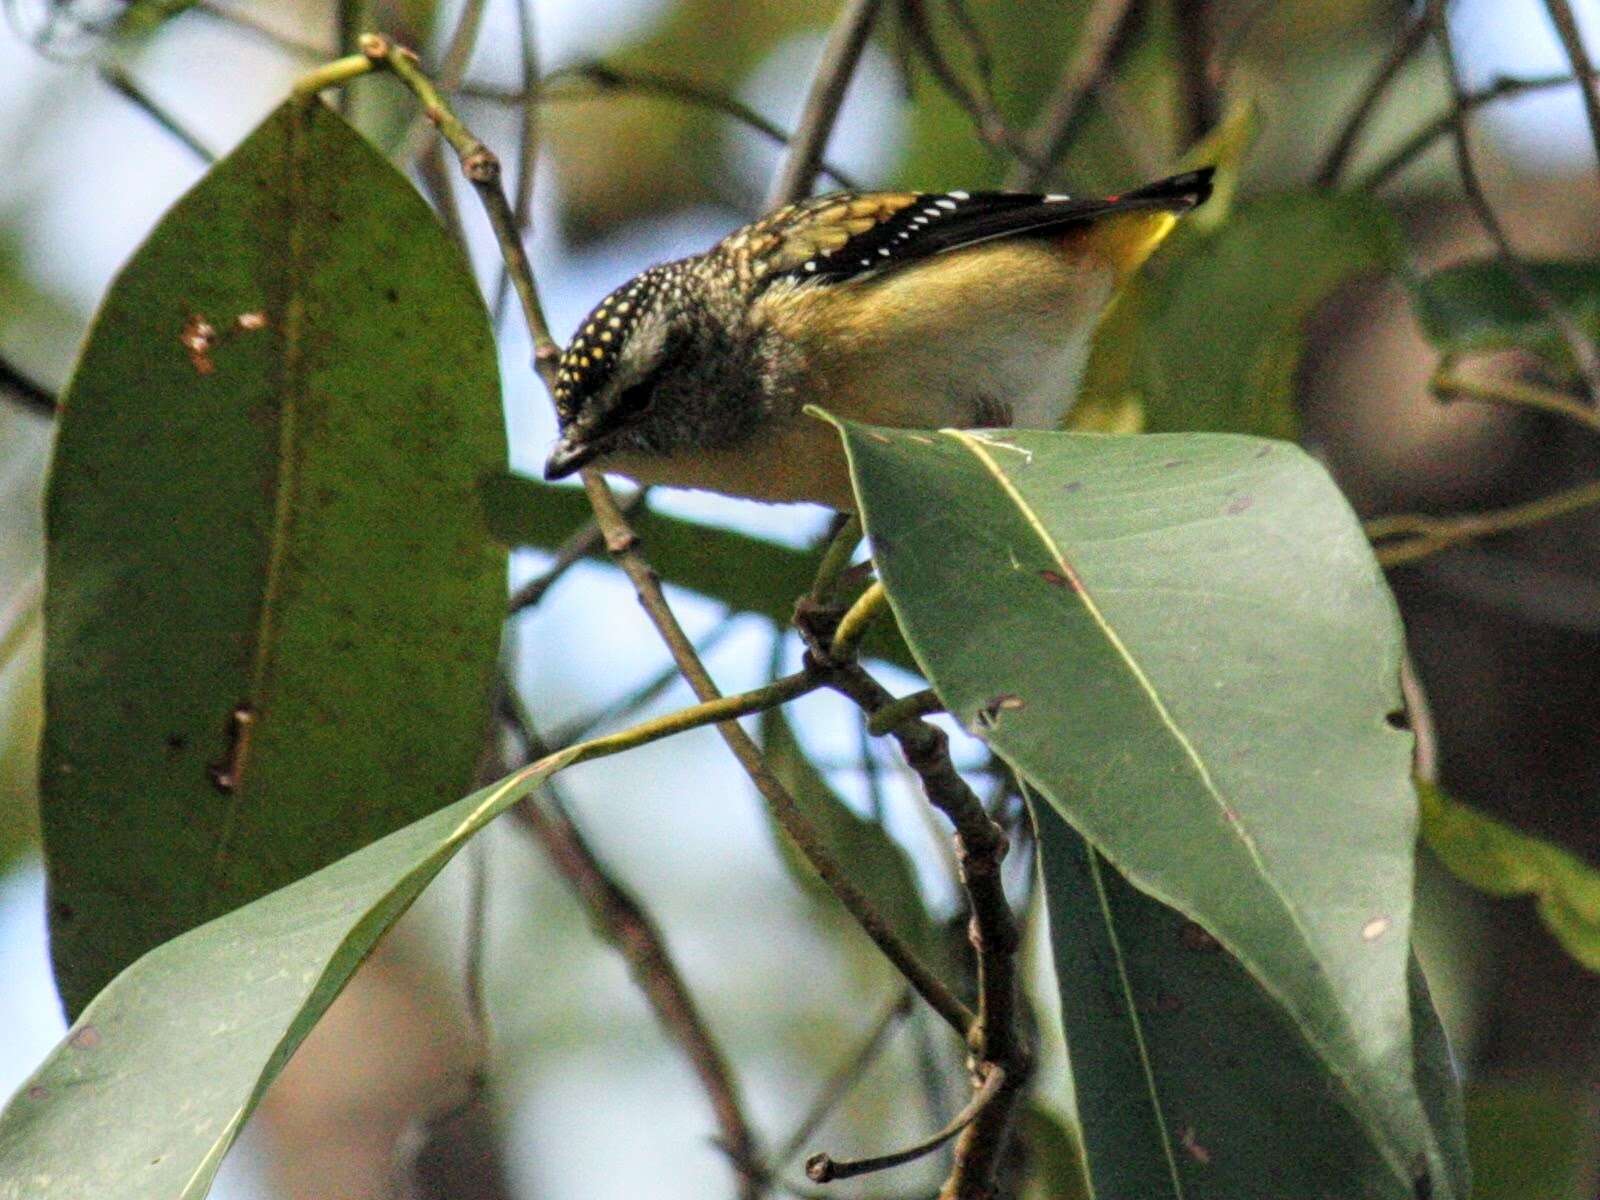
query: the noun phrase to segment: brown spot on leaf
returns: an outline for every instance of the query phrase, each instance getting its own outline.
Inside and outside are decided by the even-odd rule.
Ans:
[[[69,1042],[74,1048],[85,1050],[96,1049],[102,1040],[99,1030],[93,1025],[85,1025],[71,1035]]]
[[[241,703],[230,712],[227,729],[228,749],[226,758],[208,765],[208,775],[216,788],[226,794],[234,794],[241,785],[249,754],[256,717],[253,707],[247,703]]]
[[[1185,921],[1179,929],[1179,943],[1184,949],[1196,952],[1215,953],[1222,949],[1221,943],[1210,933],[1193,921]]]
[[[976,717],[977,723],[986,728],[994,728],[1003,712],[1020,710],[1025,707],[1025,702],[1017,695],[1010,693],[1003,693],[992,698],[979,709]]]
[[[1270,445],[1264,445],[1258,450],[1254,456],[1257,459],[1264,459],[1273,453],[1273,447]]]
[[[1397,709],[1386,714],[1385,721],[1390,727],[1397,730],[1406,731],[1411,728],[1408,714],[1402,709]]]
[[[1201,1165],[1208,1165],[1212,1160],[1211,1151],[1199,1141],[1194,1130],[1191,1126],[1184,1126],[1179,1131],[1179,1145],[1192,1160]]]
[[[1068,493],[1075,493],[1083,489],[1084,484],[1082,480],[1073,480],[1064,484],[1062,490]]]
[[[1239,515],[1251,508],[1254,502],[1254,497],[1247,494],[1235,498],[1224,509],[1226,515]]]
[[[1179,459],[1170,459],[1162,463],[1162,467],[1169,469],[1183,465],[1183,460]]]
[[[41,1085],[32,1085],[27,1090],[26,1095],[29,1100],[37,1102],[47,1099],[49,1095],[49,1090],[45,1087]]]
[[[1076,593],[1082,591],[1075,577],[1068,573],[1064,573],[1047,568],[1039,572],[1040,578],[1052,586],[1066,589]]]
[[[197,374],[208,375],[215,371],[215,363],[210,354],[218,342],[218,334],[216,328],[200,314],[193,314],[186,319],[180,333],[179,341],[187,353],[192,366]]]
[[[1161,1015],[1174,1015],[1182,1012],[1185,1007],[1184,1001],[1178,996],[1172,993],[1164,991],[1158,991],[1151,1006],[1154,1012]]]
[[[164,740],[164,746],[166,757],[170,759],[178,757],[187,746],[187,740],[182,734],[174,733],[166,736]]]

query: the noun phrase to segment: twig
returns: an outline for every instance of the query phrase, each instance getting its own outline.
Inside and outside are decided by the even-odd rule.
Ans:
[[[1486,379],[1468,376],[1441,366],[1430,381],[1430,388],[1442,402],[1462,398],[1550,413],[1578,423],[1593,432],[1600,433],[1600,412],[1567,393],[1533,383],[1503,378]]]
[[[462,0],[455,26],[437,67],[429,73],[429,82],[444,94],[451,94],[460,86],[478,39],[487,0]],[[426,146],[427,130],[421,119],[412,122],[402,143],[401,159],[405,161],[414,161]]]
[[[1444,0],[1429,0],[1427,11],[1441,53],[1454,102],[1453,129],[1458,170],[1465,193],[1479,221],[1496,246],[1499,257],[1518,284],[1565,341],[1572,354],[1591,401],[1600,400],[1600,353],[1582,328],[1529,269],[1512,246],[1506,232],[1484,192],[1471,153],[1464,101],[1466,96],[1458,68]]]
[[[979,1004],[978,1020],[967,1036],[984,1088],[993,1082],[996,1092],[977,1110],[970,1126],[961,1133],[953,1170],[940,1195],[946,1200],[971,1200],[988,1196],[1008,1138],[1011,1122],[1029,1073],[1031,1056],[1021,1031],[1016,956],[1020,940],[1019,929],[1004,892],[1001,870],[1009,839],[957,771],[950,758],[948,739],[942,730],[916,717],[891,730],[908,765],[918,776],[929,801],[948,817],[956,832],[957,857],[972,915],[969,935],[977,952]],[[838,661],[837,653],[831,664],[810,663],[828,672],[828,685],[856,703],[871,717],[895,702],[892,696],[858,664]]]
[[[548,787],[543,797],[529,797],[515,808],[519,819],[539,841],[559,873],[575,889],[599,931],[623,955],[636,982],[661,1022],[685,1054],[710,1102],[723,1146],[739,1175],[741,1196],[750,1200],[760,1194],[761,1171],[756,1164],[756,1140],[744,1113],[737,1083],[688,986],[669,951],[661,931],[637,899],[608,872],[558,798]]]
[[[24,374],[4,358],[0,358],[0,395],[25,410],[48,419],[57,415],[58,401],[56,395]]]
[[[1577,79],[1584,81],[1581,90],[1588,124],[1596,155],[1596,166],[1600,169],[1600,81],[1595,80],[1595,68],[1585,45],[1572,8],[1568,0],[1545,0],[1545,5]]]
[[[1342,127],[1327,155],[1314,177],[1314,185],[1320,188],[1330,188],[1336,185],[1372,115],[1394,81],[1425,43],[1430,27],[1430,16],[1425,8],[1409,22],[1362,92],[1353,110]]]
[[[239,28],[285,51],[308,61],[324,61],[330,53],[338,53],[344,46],[333,49],[298,40],[271,28],[245,13],[228,8],[214,0],[198,0],[191,11],[198,13]]]
[[[597,523],[590,519],[568,536],[556,550],[550,566],[541,574],[530,580],[513,593],[508,606],[510,612],[515,613],[538,605],[547,593],[573,566],[596,553],[604,543]],[[618,504],[624,514],[629,514],[643,502],[647,489],[639,489]]]
[[[941,88],[972,120],[979,139],[991,148],[1003,151],[1019,161],[1029,161],[1030,149],[1011,128],[1000,110],[988,85],[987,50],[971,17],[957,0],[952,0],[948,6],[978,58],[978,72],[983,85],[976,89],[969,87],[946,56],[933,33],[924,0],[900,0],[899,7],[910,41]]]
[[[1482,89],[1468,93],[1448,111],[1420,129],[1362,177],[1354,187],[1359,191],[1372,191],[1382,186],[1412,163],[1442,138],[1451,134],[1456,124],[1456,109],[1468,113],[1493,102],[1534,92],[1569,86],[1577,82],[1577,78],[1568,72],[1534,77],[1499,77]],[[1588,78],[1592,80],[1598,77],[1592,73]]]
[[[1083,21],[1073,55],[1064,68],[1033,129],[1023,138],[1029,154],[1012,168],[1005,187],[1032,191],[1043,185],[1063,153],[1080,110],[1099,77],[1105,73],[1133,7],[1132,0],[1096,0]]]
[[[165,132],[185,147],[201,161],[208,164],[215,161],[215,154],[208,148],[172,114],[148,95],[126,70],[116,65],[103,65],[96,70],[99,80],[145,114]]]
[[[1204,0],[1180,0],[1170,6],[1175,26],[1175,54],[1180,95],[1178,128],[1180,148],[1187,147],[1200,140],[1218,121],[1219,105],[1217,91],[1215,46],[1211,25],[1211,5]]]
[[[1408,649],[1401,658],[1400,685],[1408,721],[1414,736],[1413,771],[1415,776],[1429,783],[1437,783],[1439,755],[1437,729],[1433,719],[1431,706],[1411,653]]]
[[[904,722],[945,711],[944,704],[932,689],[924,689],[892,701],[872,715],[867,723],[867,730],[874,736],[883,736]]]
[[[757,746],[737,723],[719,725],[719,732],[769,806],[775,820],[864,931],[931,1007],[964,1037],[970,1028],[974,1015],[897,934],[850,878],[794,799],[768,768]],[[587,469],[582,475],[609,551],[633,583],[640,601],[693,691],[705,701],[718,696],[718,690],[663,597],[659,580],[640,552],[638,540],[618,509],[600,474]],[[816,680],[817,674],[807,671],[807,679]]]
[[[516,192],[512,213],[518,233],[528,230],[531,222],[532,200],[538,165],[539,127],[539,102],[530,95],[537,82],[538,68],[537,35],[533,10],[534,0],[516,0],[518,28],[519,61],[522,89],[530,96],[518,107],[519,133],[515,160]],[[497,329],[502,319],[508,292],[509,274],[502,260],[492,294],[494,323]]]
[[[1404,565],[1474,540],[1535,525],[1572,513],[1600,505],[1600,482],[1589,482],[1524,503],[1489,511],[1448,516],[1421,514],[1397,514],[1371,519],[1364,523],[1364,528],[1371,541],[1385,543],[1374,548],[1378,561],[1385,567]]]
[[[887,592],[880,580],[872,584],[845,613],[839,622],[833,638],[829,657],[839,662],[847,661],[853,658],[861,641],[875,619],[887,609]]]
[[[766,207],[773,210],[805,196],[812,186],[840,109],[883,0],[846,0],[827,40],[798,124],[786,154],[768,192]]]
[[[746,104],[715,90],[669,73],[617,67],[599,61],[564,67],[550,73],[534,91],[497,89],[469,83],[460,89],[463,95],[499,103],[520,104],[531,101],[541,104],[587,100],[608,92],[654,95],[718,113],[746,126],[775,144],[786,145],[793,135]],[[847,189],[859,186],[841,167],[823,160],[819,170]],[[592,86],[592,92],[556,87],[568,77]]]
[[[534,346],[535,366],[548,386],[552,384],[561,349],[550,334],[512,208],[501,185],[501,168],[498,158],[471,132],[449,106],[436,86],[421,70],[415,53],[395,45],[381,35],[369,34],[361,37],[362,51],[373,64],[390,71],[413,92],[422,107],[423,113],[457,154],[463,173],[477,192],[517,292]]]
[[[879,1157],[852,1161],[836,1160],[824,1152],[811,1156],[806,1165],[807,1176],[815,1183],[828,1183],[894,1168],[927,1156],[975,1125],[984,1112],[998,1105],[1000,1096],[1007,1090],[1008,1079],[1004,1068],[991,1063],[986,1069],[982,1082],[965,1108],[944,1128],[929,1138],[904,1150]],[[988,1196],[987,1191],[955,1193],[961,1195]]]
[[[772,1155],[768,1164],[769,1170],[777,1172],[796,1155],[823,1122],[855,1085],[878,1056],[891,1033],[911,1012],[912,992],[904,989],[885,1010],[855,1053],[842,1063],[822,1086],[812,1104],[788,1139]]]

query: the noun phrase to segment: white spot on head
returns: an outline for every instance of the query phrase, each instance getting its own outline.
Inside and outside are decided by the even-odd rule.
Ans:
[[[930,207],[923,210],[923,215],[927,217],[937,217],[941,215],[940,209],[936,207]]]
[[[804,269],[808,272],[815,272],[817,269],[817,264],[815,260],[809,260],[804,265]]]
[[[949,211],[956,209],[957,205],[956,202],[950,199],[941,199],[936,202],[938,207]]]
[[[888,247],[880,247],[877,253],[881,256],[886,257],[890,256],[891,252]]]
[[[959,201],[965,201],[970,199],[970,193],[963,191],[953,191],[948,194],[953,199]]]

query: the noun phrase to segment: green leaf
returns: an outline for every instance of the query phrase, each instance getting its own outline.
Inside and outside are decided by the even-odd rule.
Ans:
[[[407,181],[321,103],[279,109],[165,216],[116,280],[96,320],[64,404],[48,500],[46,719],[42,778],[54,962],[66,1006],[74,1013],[121,968],[158,943],[301,876],[462,795],[481,749],[504,602],[504,553],[489,540],[476,499],[479,478],[505,465],[494,346],[480,297],[459,253]]]
[[[1522,348],[1573,371],[1571,354],[1560,336],[1502,260],[1490,258],[1471,261],[1410,279],[1414,308],[1426,336],[1445,355]],[[1600,337],[1600,263],[1575,261],[1544,261],[1525,264],[1534,277],[1591,337]]]
[[[1409,1185],[1422,1162],[1444,1197],[1448,1170],[1413,1079],[1407,972],[1415,808],[1409,780],[1410,738],[1385,721],[1398,708],[1400,629],[1393,602],[1354,516],[1321,467],[1291,445],[1234,436],[1182,435],[1120,437],[1030,432],[928,434],[843,425],[857,494],[887,594],[917,660],[952,714],[999,753],[1140,889],[1196,921],[1224,944],[1289,1014],[1398,1180]]]
[[[1414,1200],[1413,1182],[1394,1176],[1286,1015],[1231,956],[1187,919],[1134,889],[1046,804],[1034,809],[1063,1021],[1095,1195],[1110,1197],[1231,1197],[1259,1195],[1266,1180],[1274,1197],[1362,1196]]]
[[[1288,194],[1241,205],[1218,231],[1207,236],[1185,236],[1157,261],[1158,267],[1137,279],[1138,322],[1107,326],[1103,338],[1133,338],[1132,348],[1096,345],[1095,357],[1126,365],[1121,370],[1091,369],[1085,397],[1091,403],[1100,391],[1133,391],[1142,398],[1148,430],[1159,432],[1198,430],[1294,437],[1298,427],[1293,383],[1303,350],[1305,321],[1336,287],[1361,273],[1392,268],[1400,259],[1395,223],[1377,202],[1361,195]]]
[[[470,837],[576,757],[569,749],[393,833],[321,870],[158,947],[128,968],[88,1006],[64,1040],[0,1114],[0,1200],[198,1200],[206,1195],[221,1161],[266,1088],[375,944]]]
[[[857,814],[840,798],[806,756],[781,709],[769,709],[761,716],[761,740],[767,763],[839,861],[848,865],[852,878],[894,929],[936,970],[943,972],[950,967],[946,941],[940,925],[925,907],[910,858],[879,822]],[[832,893],[774,822],[771,827],[783,860],[792,878],[810,897],[830,907],[837,905]]]
[[[1470,885],[1497,897],[1534,896],[1541,921],[1568,953],[1589,970],[1600,971],[1600,872],[1573,854],[1540,838],[1530,836],[1456,801],[1435,786],[1419,781],[1423,838],[1428,847],[1453,874]]]

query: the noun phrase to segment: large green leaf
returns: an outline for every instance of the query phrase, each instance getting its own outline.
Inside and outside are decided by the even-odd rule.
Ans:
[[[0,1113],[0,1200],[198,1200],[206,1195],[222,1159],[265,1090],[374,945],[473,834],[576,757],[569,749],[434,813],[311,875],[162,945],[134,963],[91,1003],[59,1046]]]
[[[1400,631],[1394,605],[1354,516],[1322,469],[1294,446],[1237,436],[1181,435],[1123,437],[1027,432],[929,434],[843,426],[864,520],[887,593],[916,658],[951,712],[1011,764],[1141,890],[1191,918],[1217,937],[1286,1010],[1399,1182],[1431,1173],[1437,1197],[1450,1194],[1449,1171],[1414,1081],[1407,977],[1415,803],[1409,780],[1410,738],[1385,720],[1398,710]]]
[[[167,214],[117,279],[98,316],[64,403],[48,502],[46,721],[42,776],[54,960],[63,997],[74,1013],[124,965],[158,943],[317,868],[462,795],[482,744],[504,600],[504,553],[489,540],[476,498],[479,478],[503,466],[505,449],[493,345],[483,306],[460,255],[410,185],[332,112],[318,104],[283,106]]]
[[[781,709],[770,709],[761,715],[761,741],[767,764],[814,826],[829,850],[850,870],[852,878],[894,929],[935,969],[943,972],[950,966],[947,943],[940,925],[927,910],[909,857],[878,821],[857,814],[836,794],[818,769],[807,758]],[[773,821],[772,831],[791,877],[820,904],[836,905],[835,897]]]
[[[1276,1200],[1319,1200],[1326,1196],[1414,1199],[1413,1185],[1391,1173],[1288,1017],[1222,947],[1185,918],[1133,888],[1046,804],[1034,809],[1062,1014],[1091,1176],[1098,1196],[1225,1198],[1271,1196]]]
[[[1600,872],[1561,847],[1524,833],[1456,801],[1435,786],[1419,781],[1423,839],[1449,870],[1465,882],[1492,895],[1510,897],[1527,895],[1535,898],[1540,919],[1568,953],[1590,970],[1600,971]]]
[[[1097,338],[1094,365],[1086,382],[1084,402],[1093,404],[1131,391],[1141,399],[1149,431],[1201,430],[1293,437],[1298,427],[1293,384],[1303,349],[1305,321],[1336,287],[1361,273],[1392,268],[1399,259],[1399,242],[1392,220],[1377,202],[1360,195],[1288,194],[1240,205],[1216,233],[1180,237],[1132,286],[1122,303],[1134,311],[1108,323]]]
[[[1535,300],[1500,259],[1482,259],[1458,264],[1411,280],[1414,308],[1425,334],[1442,353],[1455,354],[1522,348],[1571,367],[1570,352]],[[1533,276],[1591,337],[1600,337],[1600,263],[1547,261],[1526,264]]]

